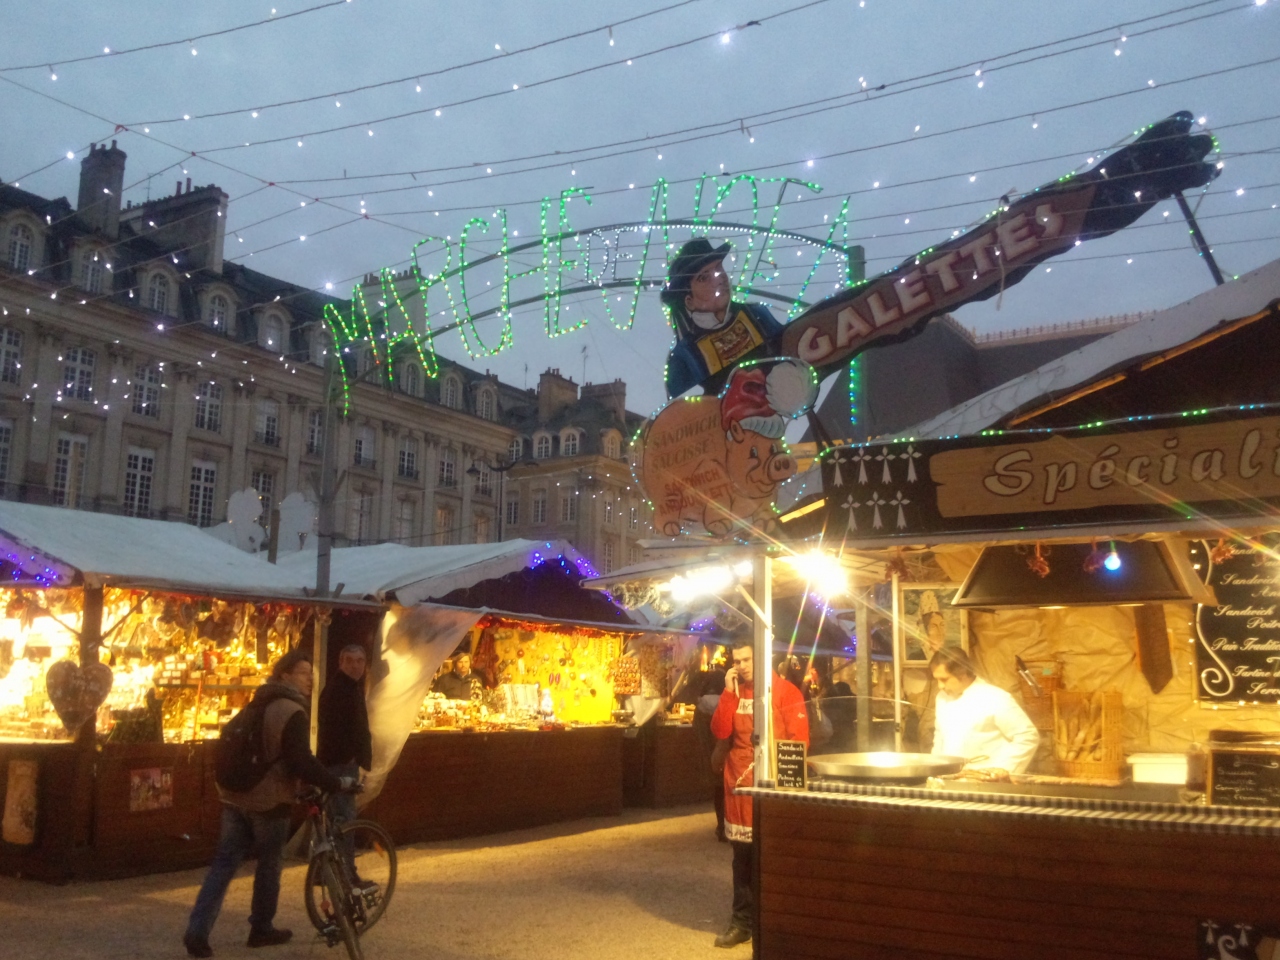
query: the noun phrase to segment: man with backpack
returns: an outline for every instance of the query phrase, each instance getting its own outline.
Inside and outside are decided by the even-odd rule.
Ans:
[[[226,725],[218,743],[216,777],[222,808],[221,830],[217,850],[192,910],[183,942],[189,956],[203,959],[213,955],[208,939],[235,871],[246,857],[255,852],[258,860],[254,878],[248,947],[281,945],[290,939],[291,931],[274,927],[283,865],[283,849],[289,833],[289,812],[304,781],[329,792],[356,789],[354,778],[340,778],[328,772],[310,752],[308,711],[314,679],[310,654],[297,648],[283,655],[274,665],[270,680],[258,689],[252,701]]]

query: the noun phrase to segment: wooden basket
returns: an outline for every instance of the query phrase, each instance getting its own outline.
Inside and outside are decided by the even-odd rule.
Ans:
[[[1120,778],[1124,762],[1122,743],[1123,697],[1118,691],[1098,691],[1092,694],[1057,690],[1052,693],[1053,707],[1054,756],[1061,776],[1078,778],[1115,780]]]
[[[1038,696],[1034,689],[1019,676],[1019,693],[1026,713],[1038,730],[1051,733],[1054,729],[1054,719],[1052,693],[1062,688],[1062,662],[1057,660],[1026,660],[1025,664],[1039,685],[1041,692]]]

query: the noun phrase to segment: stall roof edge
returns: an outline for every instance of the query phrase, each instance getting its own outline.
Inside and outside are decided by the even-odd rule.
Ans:
[[[413,605],[417,609],[436,609],[454,611],[474,609],[481,617],[491,616],[514,621],[534,622],[553,625],[583,627],[616,634],[650,634],[672,636],[689,636],[702,638],[706,635],[695,631],[634,624],[622,624],[591,621],[582,621],[538,615],[509,612],[488,607],[466,608],[430,602]]]

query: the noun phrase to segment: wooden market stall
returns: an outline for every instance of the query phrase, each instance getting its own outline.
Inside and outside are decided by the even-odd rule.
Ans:
[[[371,621],[359,619],[359,601],[339,610],[310,603],[292,579],[269,564],[186,525],[4,502],[0,511],[5,586],[0,589],[0,794],[4,799],[0,871],[49,881],[120,876],[195,866],[208,862],[219,832],[220,810],[213,781],[212,743],[224,722],[253,695],[273,659],[297,643],[311,644],[317,616],[334,619],[347,641],[369,640]]]

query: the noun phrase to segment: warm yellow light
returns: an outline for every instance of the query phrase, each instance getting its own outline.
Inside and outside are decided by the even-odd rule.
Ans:
[[[816,550],[809,553],[783,557],[782,561],[792,567],[800,577],[807,581],[809,590],[826,599],[838,597],[848,592],[849,588],[847,573],[839,560],[830,554]]]

